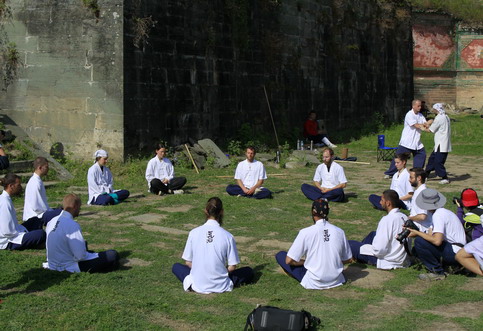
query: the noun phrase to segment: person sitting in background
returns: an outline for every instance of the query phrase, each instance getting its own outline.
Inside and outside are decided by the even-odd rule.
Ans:
[[[22,225],[18,224],[16,213],[11,197],[19,195],[22,191],[21,180],[19,176],[10,173],[0,180],[1,184],[5,189],[0,196],[0,249],[14,250],[35,249],[40,249],[44,248],[46,235],[43,229],[44,222],[38,218],[34,217],[27,221],[22,223]]]
[[[2,144],[0,144],[0,170],[3,170],[8,168],[9,166],[10,165],[8,156],[6,154]],[[5,131],[4,130],[0,130],[0,142],[4,139],[5,135]]]
[[[462,191],[460,200],[454,198],[454,202],[457,206],[457,211],[456,215],[461,222],[465,228],[467,232],[467,240],[474,240],[483,236],[483,228],[482,224],[483,214],[483,205],[480,204],[476,191],[470,188],[467,188]],[[466,214],[462,208],[466,208],[468,211]],[[467,228],[471,226],[471,229]],[[468,235],[470,231],[470,235]]]
[[[58,271],[67,271],[72,273],[79,272],[87,272],[91,273],[112,271],[118,267],[119,256],[116,250],[109,250],[97,253],[88,250],[80,226],[74,219],[79,215],[81,206],[81,200],[76,194],[67,194],[63,200],[63,210],[60,215],[53,218],[48,224],[46,228],[47,235],[46,246],[46,251],[47,261],[43,265],[44,268]]]
[[[26,187],[23,214],[23,221],[26,221],[31,218],[35,217],[41,219],[46,224],[54,217],[60,214],[61,210],[60,208],[54,209],[50,208],[48,204],[46,192],[42,178],[48,174],[49,170],[49,163],[45,157],[38,157],[33,161],[34,171],[32,176],[29,180]]]
[[[408,153],[397,154],[394,160],[396,167],[398,171],[393,175],[391,184],[390,189],[396,191],[399,197],[399,203],[396,207],[402,209],[410,209],[412,195],[413,197],[414,189],[409,180],[409,173],[406,168],[406,164],[409,157]],[[373,194],[369,195],[369,200],[375,208],[380,210],[384,210],[380,204],[381,198],[380,196]]]
[[[149,161],[146,169],[145,176],[148,183],[148,186],[151,193],[159,195],[170,194],[182,194],[185,192],[181,189],[186,183],[186,177],[174,177],[174,168],[170,160],[166,156],[167,150],[165,146],[161,144],[157,144],[155,148],[156,156]]]
[[[108,161],[108,153],[104,150],[98,150],[94,153],[95,161],[94,165],[89,168],[87,177],[89,197],[87,203],[90,205],[112,205],[120,203],[129,197],[130,192],[127,190],[113,190],[113,179],[112,174],[108,167],[106,166]]]
[[[324,144],[331,148],[336,148],[337,146],[330,142],[325,126],[322,120],[318,121],[316,119],[316,113],[312,111],[308,113],[308,117],[304,124],[304,129],[303,136],[309,140],[313,141],[314,144]]]

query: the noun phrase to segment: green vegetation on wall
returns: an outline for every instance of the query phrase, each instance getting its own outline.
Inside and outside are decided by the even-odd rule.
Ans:
[[[9,22],[12,16],[11,10],[7,3],[7,0],[0,0],[0,73],[1,79],[0,84],[0,88],[5,91],[10,84],[12,83],[16,76],[18,68],[21,65],[19,53],[16,47],[15,43],[9,41],[9,39],[4,28],[5,24]]]
[[[419,9],[426,10],[437,10],[446,12],[452,15],[457,18],[462,20],[466,22],[473,22],[483,24],[483,1],[479,0],[408,0],[414,7]]]

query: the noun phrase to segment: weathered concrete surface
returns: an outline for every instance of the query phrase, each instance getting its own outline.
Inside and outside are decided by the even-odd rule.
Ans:
[[[82,1],[74,0],[31,1],[27,0],[8,0],[13,12],[12,24],[7,24],[6,28],[10,41],[15,42],[20,53],[23,66],[19,72],[17,81],[9,87],[7,93],[0,92],[0,107],[2,112],[10,116],[17,125],[23,128],[35,142],[48,152],[55,142],[62,142],[68,153],[77,158],[90,157],[99,144],[109,151],[112,158],[123,159],[124,124],[123,113],[123,60],[122,42],[123,30],[123,0],[104,0],[100,3],[100,17],[96,18],[93,13],[84,7]]]

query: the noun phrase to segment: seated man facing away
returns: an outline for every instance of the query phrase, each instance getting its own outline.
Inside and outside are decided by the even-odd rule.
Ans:
[[[268,178],[263,164],[259,161],[255,160],[256,150],[252,145],[246,148],[246,159],[238,164],[236,170],[234,177],[238,184],[231,184],[227,186],[226,190],[229,195],[242,196],[250,198],[262,199],[271,197],[271,192],[266,188],[262,187],[264,180]]]
[[[387,190],[382,193],[380,204],[388,214],[380,219],[376,232],[372,231],[362,242],[351,240],[349,242],[353,256],[358,262],[373,265],[381,269],[390,269],[403,268],[409,266],[409,262],[407,253],[403,244],[397,241],[396,235],[402,231],[404,223],[407,219],[406,215],[400,212],[398,206],[400,201],[397,192],[393,190]]]
[[[33,165],[34,167],[34,172],[32,176],[29,180],[26,187],[23,214],[23,221],[26,221],[31,218],[35,217],[41,219],[46,224],[54,217],[60,214],[61,210],[60,208],[54,209],[50,208],[47,201],[46,191],[43,183],[42,178],[48,174],[49,168],[49,163],[45,157],[37,157],[34,161]]]
[[[287,253],[283,251],[276,254],[276,260],[286,273],[298,280],[303,287],[307,289],[328,289],[342,285],[345,281],[343,274],[343,264],[352,262],[352,254],[343,230],[333,225],[328,222],[329,206],[326,200],[321,199],[313,202],[312,207],[312,218],[314,225],[301,230]]]
[[[113,190],[113,179],[111,171],[107,166],[108,158],[108,153],[104,150],[98,150],[94,153],[95,163],[89,168],[87,177],[89,197],[87,203],[90,205],[114,205],[123,201],[129,197],[130,192],[127,190]]]
[[[208,200],[205,210],[206,220],[205,224],[190,231],[182,257],[185,261],[185,265],[178,263],[174,264],[172,268],[173,274],[183,283],[183,287],[185,291],[191,290],[201,294],[216,293],[230,291],[237,286],[250,283],[254,275],[253,271],[250,267],[236,268],[240,261],[234,238],[229,232],[222,228],[224,211],[222,202],[218,197],[213,197]]]
[[[316,113],[312,110],[308,115],[308,117],[304,124],[304,130],[303,134],[309,141],[313,141],[314,144],[324,144],[328,147],[332,148],[336,148],[337,146],[330,142],[325,126],[322,120],[316,121]]]
[[[301,189],[304,195],[310,200],[327,199],[328,201],[339,202],[344,201],[345,197],[343,189],[346,187],[347,181],[343,167],[333,161],[334,157],[334,151],[330,148],[324,148],[322,152],[323,163],[317,167],[313,180],[315,185],[302,184]]]
[[[186,177],[175,177],[174,168],[170,160],[166,156],[167,150],[165,146],[161,144],[157,144],[155,148],[156,156],[149,161],[146,169],[145,176],[148,183],[149,191],[154,194],[158,195],[171,194],[182,194],[185,192],[181,189],[186,183]]]
[[[456,260],[463,266],[470,271],[478,275],[483,276],[483,237],[479,237],[478,239],[472,241],[464,246],[456,255]]]
[[[428,188],[421,192],[421,193],[414,202],[419,208],[427,210],[428,214],[432,214],[433,229],[430,228],[427,233],[407,228],[411,231],[410,237],[415,237],[413,254],[420,259],[430,273],[420,275],[419,278],[423,280],[440,280],[446,277],[444,270],[445,266],[457,265],[455,255],[466,243],[465,231],[457,216],[452,212],[447,209],[443,208],[446,202],[446,198],[439,192],[433,189]]]
[[[44,268],[58,271],[79,272],[90,272],[90,273],[111,271],[117,268],[119,259],[117,251],[111,250],[95,253],[87,250],[87,244],[83,237],[80,226],[74,219],[79,215],[81,204],[80,198],[74,194],[67,194],[63,200],[63,210],[59,216],[53,218],[48,224],[46,229],[47,235],[46,249],[47,253],[47,261],[43,265]]]
[[[35,217],[19,225],[18,222],[15,209],[11,197],[19,195],[22,191],[21,180],[19,176],[10,173],[0,180],[1,184],[5,189],[0,196],[0,249],[14,250],[35,249],[43,249],[45,246],[45,241],[46,235],[43,229],[44,222]]]

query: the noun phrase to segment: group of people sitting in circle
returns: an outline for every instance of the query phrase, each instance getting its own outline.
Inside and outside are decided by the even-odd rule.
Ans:
[[[344,192],[347,182],[343,167],[334,161],[334,150],[328,147],[322,150],[322,163],[317,167],[313,179],[314,185],[302,184],[301,191],[308,199],[313,200],[311,211],[313,225],[300,230],[289,251],[276,254],[275,259],[285,272],[296,279],[306,289],[326,289],[342,285],[345,281],[342,273],[344,264],[354,262],[370,264],[382,269],[405,268],[417,257],[430,272],[420,275],[421,279],[443,279],[446,275],[447,267],[460,264],[478,275],[483,275],[483,232],[479,218],[483,209],[474,190],[464,190],[458,202],[458,215],[445,208],[446,199],[439,191],[425,187],[427,172],[421,168],[406,170],[407,154],[398,154],[395,160],[397,172],[393,177],[390,189],[384,191],[381,196],[372,195],[368,198],[374,207],[387,212],[381,219],[376,229],[359,242],[347,239],[343,230],[329,222],[329,201],[338,202],[347,200]],[[62,209],[50,209],[42,179],[49,171],[48,160],[39,156],[34,162],[34,173],[27,184],[22,226],[18,223],[11,197],[20,194],[22,189],[20,176],[9,173],[1,180],[4,190],[0,197],[0,249],[15,250],[46,247],[48,261],[43,265],[47,269],[72,272],[103,272],[115,269],[119,263],[119,255],[114,249],[96,253],[89,250],[79,224],[74,220],[80,214],[81,200],[76,194],[68,194],[64,197]],[[252,282],[254,271],[250,267],[236,268],[240,261],[234,237],[222,227],[224,212],[222,201],[216,196],[208,200],[205,209],[206,223],[190,231],[182,257],[185,263],[174,263],[172,271],[183,284],[184,290],[205,293],[230,291],[235,286]],[[272,197],[272,192],[262,186],[267,176],[263,163],[255,159],[256,151],[253,146],[245,150],[246,159],[238,164],[234,177],[236,184],[227,186],[228,195],[259,199]],[[87,177],[89,196],[88,204],[111,205],[119,203],[129,197],[128,190],[114,190],[112,174],[107,166],[108,154],[103,149],[94,153],[95,163],[89,169]],[[185,177],[175,177],[173,164],[166,157],[166,146],[156,145],[156,155],[147,163],[146,178],[150,192],[157,195],[179,194],[186,182]],[[472,219],[473,230],[468,241],[465,229]],[[407,231],[407,238],[399,238],[403,230]],[[402,213],[401,209],[409,209],[409,217]],[[415,227],[407,225],[411,220]]]

